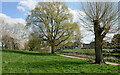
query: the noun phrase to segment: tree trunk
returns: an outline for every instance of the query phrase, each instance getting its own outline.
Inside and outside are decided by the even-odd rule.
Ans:
[[[2,50],[3,48],[3,41],[2,43]]]
[[[51,52],[53,55],[54,51],[54,45],[52,43],[51,48]]]
[[[103,39],[102,38],[100,29],[99,24],[97,21],[95,22],[94,23],[95,38],[95,55],[96,59],[95,57],[95,63],[100,64],[105,64],[104,60],[103,60],[102,47],[102,43]]]
[[[102,64],[104,64],[103,56],[102,51],[102,41],[101,36],[96,33],[95,38],[95,57],[96,55],[95,63]]]
[[[54,40],[52,40],[51,43],[51,52],[53,55],[55,47]]]

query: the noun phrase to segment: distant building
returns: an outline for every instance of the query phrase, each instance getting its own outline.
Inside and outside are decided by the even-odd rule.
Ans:
[[[81,48],[86,48],[84,49],[90,48],[90,44],[81,44]]]

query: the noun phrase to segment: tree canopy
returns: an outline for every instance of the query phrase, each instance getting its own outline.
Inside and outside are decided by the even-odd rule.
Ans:
[[[68,8],[64,3],[60,2],[38,2],[38,3],[35,8],[35,9],[31,11],[31,15],[28,15],[27,20],[26,18],[27,24],[27,26],[32,29],[36,30],[42,39],[43,40],[48,42],[49,46],[51,46],[51,53],[54,53],[54,51],[53,51],[55,47],[59,45],[63,42],[67,40],[69,37],[73,36],[75,32],[79,27],[77,23],[73,23],[72,20],[72,14],[70,13]]]

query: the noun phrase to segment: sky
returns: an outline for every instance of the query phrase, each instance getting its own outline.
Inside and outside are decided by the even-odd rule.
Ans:
[[[12,18],[21,18],[25,19],[26,16],[23,15],[23,12],[18,10],[17,7],[19,3],[20,2],[3,2],[2,5],[2,13],[7,15],[8,16]]]
[[[37,0],[36,1],[34,0],[12,0],[11,2],[9,1],[8,3],[8,0],[0,0],[3,2],[0,2],[0,8],[2,4],[2,13],[0,13],[0,18],[6,18],[4,19],[8,20],[8,17],[10,21],[8,22],[12,22],[9,24],[15,23],[15,21],[18,22],[25,24],[25,20],[27,16],[27,14],[29,14],[28,10],[29,11],[33,9],[34,9],[35,6],[37,2]],[[74,16],[74,21],[77,21],[78,19],[77,15],[78,13],[76,12],[80,12],[81,14],[85,14],[84,13],[81,9],[81,3],[79,2],[65,2],[65,3],[68,7],[70,10],[70,11]],[[83,36],[82,42],[85,43],[89,43],[94,40],[94,35],[93,34],[86,31],[87,30],[82,30],[81,32]],[[67,1],[69,0],[65,0]]]
[[[27,14],[26,16],[24,11],[22,11],[22,8],[19,8],[20,2],[2,2],[2,13],[7,15],[8,16],[12,18],[21,18],[25,19],[27,16]],[[79,2],[65,2],[66,5],[73,10],[81,10],[81,5],[80,7],[81,3]],[[24,10],[24,9],[23,8],[23,10]]]

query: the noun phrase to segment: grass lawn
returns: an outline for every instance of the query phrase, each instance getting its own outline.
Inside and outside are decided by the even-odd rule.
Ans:
[[[91,64],[87,64],[88,60],[84,60],[72,58],[63,57],[55,54],[44,53],[34,52],[35,51],[31,52],[22,50],[1,50],[2,52],[2,72],[5,73],[120,73],[119,69],[118,69],[120,66],[108,65]]]
[[[74,52],[87,53],[95,53],[95,50],[93,49],[63,49],[65,50],[60,50],[58,51],[65,52]]]
[[[82,53],[95,54],[95,50],[93,49],[65,49],[63,50],[58,50],[56,51],[63,52],[77,52]],[[116,55],[120,55],[120,53],[105,53],[103,52],[103,54]],[[107,50],[112,51],[114,49],[102,49],[104,50],[102,51]]]
[[[89,59],[90,61],[94,61],[95,59],[95,57],[94,56],[84,55],[79,55],[71,54],[63,53],[59,53],[65,55],[78,57],[83,58]],[[107,57],[104,57],[104,61],[107,62],[111,62],[120,64],[120,59],[111,59]]]
[[[65,53],[64,52],[73,52],[86,53],[92,55],[90,54],[95,54],[95,50],[93,49],[66,49],[62,50],[59,50],[59,52],[63,52],[62,54],[67,54]],[[120,63],[120,59],[119,58],[113,59],[111,59],[105,58],[105,61],[116,63]],[[76,55],[73,54],[73,56],[81,57],[84,58],[95,59],[94,55],[89,57],[88,58],[89,55],[82,56]],[[111,55],[116,56],[120,56],[120,53],[107,53],[103,52],[104,55]],[[113,49],[103,49],[104,52],[104,50],[108,50],[111,51],[115,49]],[[67,55],[69,55],[68,53]],[[71,53],[71,55],[72,55],[72,54]],[[80,53],[80,55],[81,55],[81,54]]]

